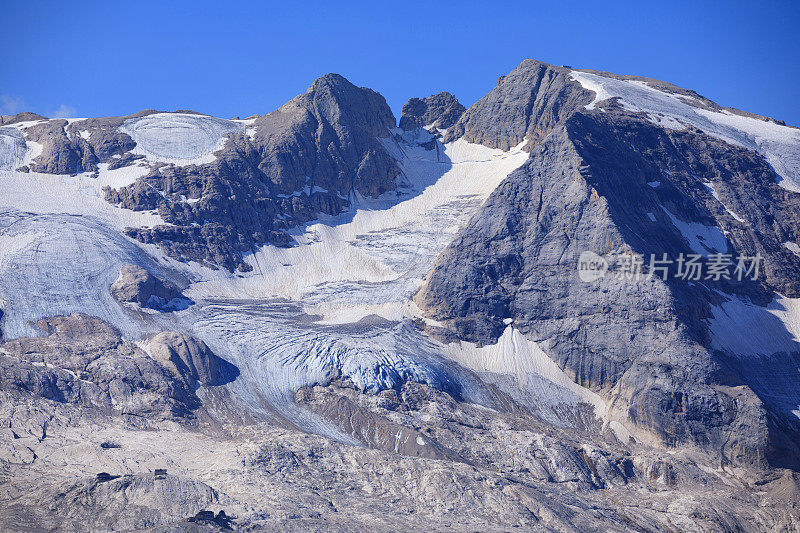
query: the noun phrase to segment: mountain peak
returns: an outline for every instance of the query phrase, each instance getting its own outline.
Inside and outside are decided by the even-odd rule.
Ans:
[[[466,109],[451,93],[444,91],[425,98],[412,98],[403,106],[400,122],[400,127],[405,130],[431,125],[437,128],[450,128],[460,117]]]

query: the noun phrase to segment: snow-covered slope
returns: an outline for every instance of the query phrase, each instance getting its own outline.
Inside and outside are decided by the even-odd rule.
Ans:
[[[581,71],[573,71],[571,76],[585,88],[596,93],[596,98],[586,107],[593,110],[598,102],[611,98],[620,98],[622,105],[631,110],[646,113],[653,122],[667,128],[682,129],[690,125],[727,142],[762,153],[782,179],[778,184],[790,191],[800,192],[800,129],[779,125],[772,122],[735,114],[727,110],[712,111],[691,104],[691,97],[664,92],[652,87],[643,81],[631,80],[622,80]]]
[[[235,132],[245,132],[245,126],[241,123],[204,115],[176,113],[158,113],[128,120],[119,128],[134,140],[137,145],[133,153],[145,156],[148,160],[182,165],[208,163],[214,160],[213,152],[222,148],[227,134]]]
[[[0,180],[8,192],[0,201],[4,210],[0,232],[0,294],[5,312],[3,327],[6,337],[37,334],[33,322],[45,316],[83,312],[104,318],[134,341],[163,329],[190,330],[239,367],[240,377],[228,387],[254,410],[277,410],[300,427],[348,441],[325,421],[293,405],[293,393],[300,387],[345,376],[366,391],[397,387],[406,379],[426,383],[471,401],[492,406],[492,396],[481,381],[451,359],[473,369],[475,361],[462,358],[463,349],[432,341],[409,325],[420,314],[410,298],[441,251],[500,182],[529,157],[519,146],[507,152],[459,141],[422,147],[434,139],[428,132],[396,130],[396,136],[382,140],[386,148],[398,162],[403,172],[398,189],[373,200],[353,194],[351,211],[335,217],[325,217],[293,232],[299,245],[291,248],[263,247],[246,259],[255,269],[246,276],[179,262],[165,256],[157,247],[133,242],[119,233],[125,227],[163,223],[156,214],[119,209],[102,200],[102,187],[134,180],[147,169],[136,165],[109,171],[104,164],[95,178],[86,173],[68,176],[3,171]],[[122,264],[140,264],[165,279],[193,281],[185,293],[199,303],[194,308],[169,314],[132,313],[113,300],[107,292]],[[186,162],[192,157],[202,157],[220,141],[199,125],[209,123],[219,136],[231,129],[205,117],[178,117],[176,124],[186,135],[173,144],[159,142],[174,122],[154,114],[130,132],[150,148],[147,156]],[[590,392],[564,386],[569,378],[529,364],[525,343],[503,347],[503,364],[526,367],[525,376],[514,376],[530,385],[528,401],[557,406],[561,413],[583,403],[601,405]],[[497,365],[474,370],[507,375],[508,369]],[[196,142],[192,130],[209,142]],[[555,399],[550,392],[565,389]]]

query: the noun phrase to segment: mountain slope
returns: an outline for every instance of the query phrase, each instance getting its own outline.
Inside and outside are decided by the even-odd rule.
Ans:
[[[0,525],[11,530],[83,530],[90,519],[99,528],[187,530],[229,524],[242,529],[396,530],[401,528],[592,531],[793,529],[799,523],[797,469],[800,241],[797,193],[791,189],[796,130],[754,115],[723,108],[699,95],[664,82],[554,66],[528,59],[467,111],[449,92],[408,100],[398,126],[382,96],[330,73],[276,111],[244,120],[147,110],[127,117],[52,120],[30,114],[2,118],[0,124],[0,403]],[[759,254],[765,259],[757,280],[617,277],[624,253],[647,255]],[[587,250],[609,261],[609,272],[584,282],[577,264]],[[194,515],[204,509],[228,515]]]
[[[562,116],[539,112],[531,122],[527,109],[539,109],[553,90],[549,79],[561,79],[555,94],[563,95],[565,90],[587,93],[566,69],[526,61],[463,117],[464,131],[483,114],[486,122],[496,108],[516,104],[507,114],[517,120],[511,143],[527,135],[532,157],[494,192],[482,209],[440,257],[415,301],[435,319],[449,325],[464,339],[493,344],[510,320],[581,384],[605,395],[624,418],[669,444],[693,442],[722,452],[724,458],[738,464],[763,464],[763,460],[797,465],[800,450],[793,444],[800,428],[793,411],[797,402],[797,370],[791,370],[800,346],[795,342],[754,353],[745,365],[732,353],[716,349],[712,320],[722,303],[767,305],[772,299],[799,295],[800,259],[781,243],[800,241],[800,196],[781,187],[782,181],[762,154],[724,142],[671,115],[669,128],[637,106],[635,91],[624,93],[631,102],[577,98],[581,105],[559,107]],[[654,279],[628,280],[612,274],[588,284],[580,279],[577,268],[579,257],[585,250],[608,257],[627,252],[649,257],[720,253],[764,257],[763,273],[759,281]],[[767,394],[762,383],[752,382],[752,366],[777,364],[781,368],[768,379],[774,389]],[[510,94],[531,95],[516,101]],[[749,327],[746,320],[732,327]],[[579,81],[589,74],[575,73]]]

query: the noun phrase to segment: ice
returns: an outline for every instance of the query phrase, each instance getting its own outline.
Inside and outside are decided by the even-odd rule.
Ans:
[[[15,128],[7,127],[0,127],[0,170],[14,170],[22,165],[27,149],[26,143],[22,132]]]
[[[175,113],[159,113],[137,118],[126,120],[119,130],[130,135],[137,145],[132,153],[143,155],[150,161],[166,162],[181,165],[210,163],[215,159],[213,152],[223,149],[227,134],[245,131],[245,124],[203,115]]]
[[[179,285],[187,283],[185,279],[174,271],[160,266],[137,245],[125,237],[115,228],[94,217],[87,215],[76,216],[67,214],[35,214],[0,207],[0,297],[3,301],[3,334],[7,338],[40,333],[33,324],[42,317],[80,312],[104,318],[118,327],[130,338],[137,338],[148,332],[172,329],[156,317],[134,316],[112,299],[108,289],[116,278],[120,267],[126,264],[139,264],[162,278],[174,281]]]
[[[667,214],[672,222],[681,233],[689,245],[693,252],[703,255],[707,255],[715,253],[724,253],[728,250],[727,239],[720,229],[715,226],[708,226],[698,223],[682,221],[661,205],[662,210]]]
[[[595,99],[586,107],[593,110],[598,102],[613,97],[620,97],[621,104],[628,110],[645,112],[651,120],[661,125],[675,129],[681,124],[688,124],[722,140],[763,154],[779,176],[779,186],[794,192],[800,192],[800,130],[753,118],[734,114],[727,110],[713,111],[689,105],[684,97],[659,91],[640,81],[619,80],[585,72],[572,71],[571,76],[585,88],[596,93]],[[659,118],[666,118],[670,121],[666,124]]]
[[[37,214],[54,214],[87,215],[103,220],[109,225],[120,230],[130,226],[149,227],[164,223],[160,216],[147,212],[139,212],[118,208],[105,201],[100,187],[103,182],[93,178],[88,174],[81,174],[76,176],[0,171],[0,188],[3,192],[0,198],[0,208],[4,207]],[[135,172],[133,169],[123,172]]]
[[[319,324],[303,312],[297,303],[277,300],[241,301],[220,300],[207,302],[203,309],[195,310],[191,318],[195,334],[202,338],[216,352],[225,356],[240,368],[241,375],[229,386],[234,395],[256,412],[263,409],[278,412],[301,428],[338,438],[334,430],[313,414],[304,411],[294,403],[294,392],[302,386],[316,384],[325,385],[337,378],[348,378],[360,389],[368,392],[398,387],[407,380],[425,383],[462,399],[484,405],[493,406],[493,397],[484,384],[466,370],[446,359],[438,344],[426,338],[407,323],[393,323],[381,320],[365,321],[347,326]]]

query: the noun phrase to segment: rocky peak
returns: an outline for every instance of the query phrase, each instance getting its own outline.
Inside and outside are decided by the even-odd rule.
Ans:
[[[432,125],[437,128],[446,129],[451,127],[462,115],[466,109],[450,92],[442,92],[425,98],[411,98],[403,107],[399,126],[405,130]]]
[[[254,142],[261,154],[260,168],[278,194],[291,194],[308,186],[315,186],[347,196],[354,189],[366,196],[376,196],[394,188],[394,179],[400,171],[377,138],[389,136],[389,129],[395,127],[396,121],[384,98],[373,90],[357,87],[338,74],[327,74],[314,82],[307,92],[298,96],[277,110],[256,120]]]
[[[445,136],[445,143],[464,137],[467,141],[505,150],[515,146],[527,138],[532,144],[537,142],[574,112],[592,101],[593,95],[570,77],[570,69],[528,59],[524,61],[510,73],[500,79],[496,87],[467,110]]]
[[[40,120],[46,120],[46,117],[40,115],[35,113],[29,112],[22,112],[11,115],[0,115],[0,125],[7,125],[16,123],[20,122]]]

